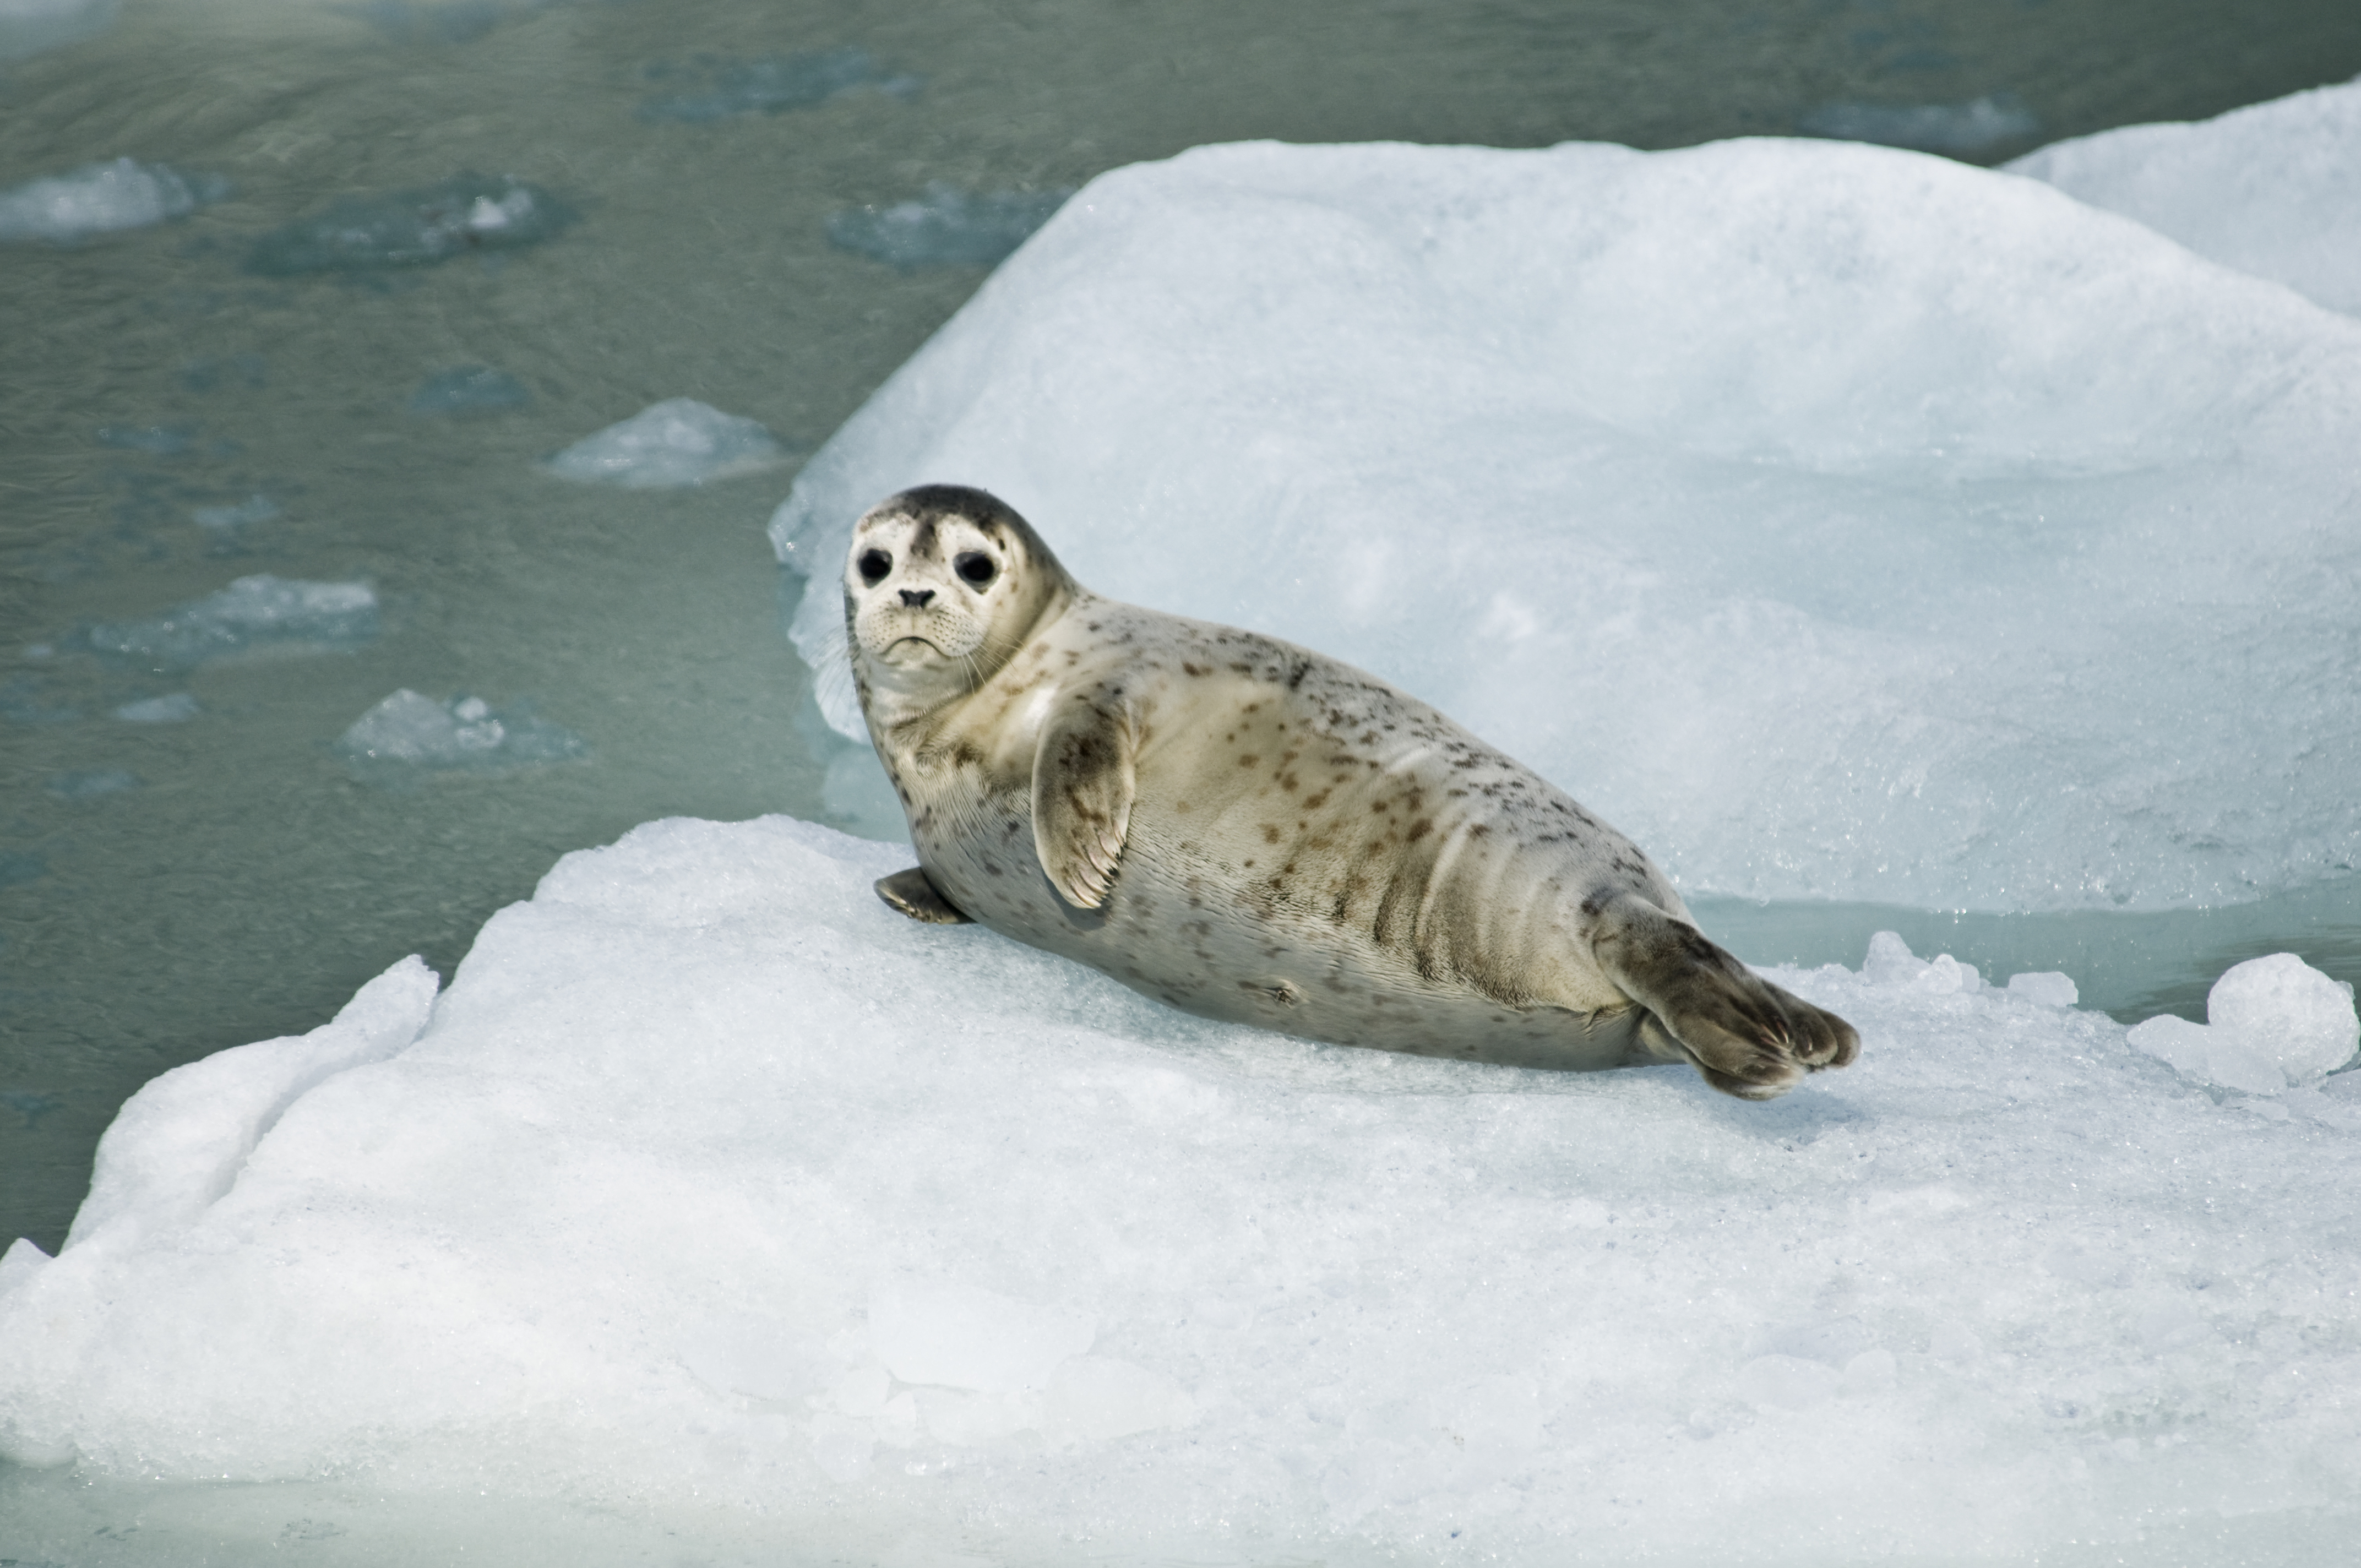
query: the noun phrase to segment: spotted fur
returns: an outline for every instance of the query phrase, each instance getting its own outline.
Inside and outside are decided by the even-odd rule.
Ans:
[[[887,902],[921,920],[969,916],[1017,939],[1079,959],[1176,1007],[1319,1039],[1465,1058],[1575,1069],[1687,1059],[1718,1089],[1755,1100],[1780,1094],[1809,1071],[1850,1063],[1859,1046],[1850,1025],[1763,981],[1701,935],[1666,878],[1628,840],[1549,784],[1416,699],[1348,666],[1274,639],[1110,601],[1078,586],[1021,517],[983,491],[932,486],[893,496],[860,520],[848,557],[844,597],[853,673],[872,736],[904,805],[921,866],[880,883]]]

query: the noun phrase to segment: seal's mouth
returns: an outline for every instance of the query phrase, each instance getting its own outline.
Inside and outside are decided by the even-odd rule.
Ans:
[[[901,663],[928,659],[939,659],[946,656],[940,649],[924,637],[912,634],[895,639],[886,646],[880,656],[889,663]]]

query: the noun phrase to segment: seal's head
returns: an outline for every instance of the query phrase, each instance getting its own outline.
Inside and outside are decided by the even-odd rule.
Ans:
[[[890,690],[905,699],[939,701],[972,691],[998,670],[1041,620],[1072,594],[1072,581],[1035,532],[1014,510],[983,490],[953,486],[925,486],[897,493],[873,508],[855,525],[844,576],[847,632],[855,672],[866,688]]]

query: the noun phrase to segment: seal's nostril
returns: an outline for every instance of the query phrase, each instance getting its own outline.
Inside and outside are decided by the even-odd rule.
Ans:
[[[903,603],[906,607],[925,607],[934,596],[934,590],[914,590],[906,588],[898,590]]]

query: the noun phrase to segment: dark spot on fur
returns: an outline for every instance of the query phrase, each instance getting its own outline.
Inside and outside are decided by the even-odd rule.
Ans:
[[[1253,754],[1242,754],[1237,761],[1241,768],[1252,768],[1259,764],[1259,756]]]
[[[1280,837],[1280,829],[1275,825],[1266,823],[1261,826],[1261,831],[1266,843],[1274,844],[1279,843]]]

